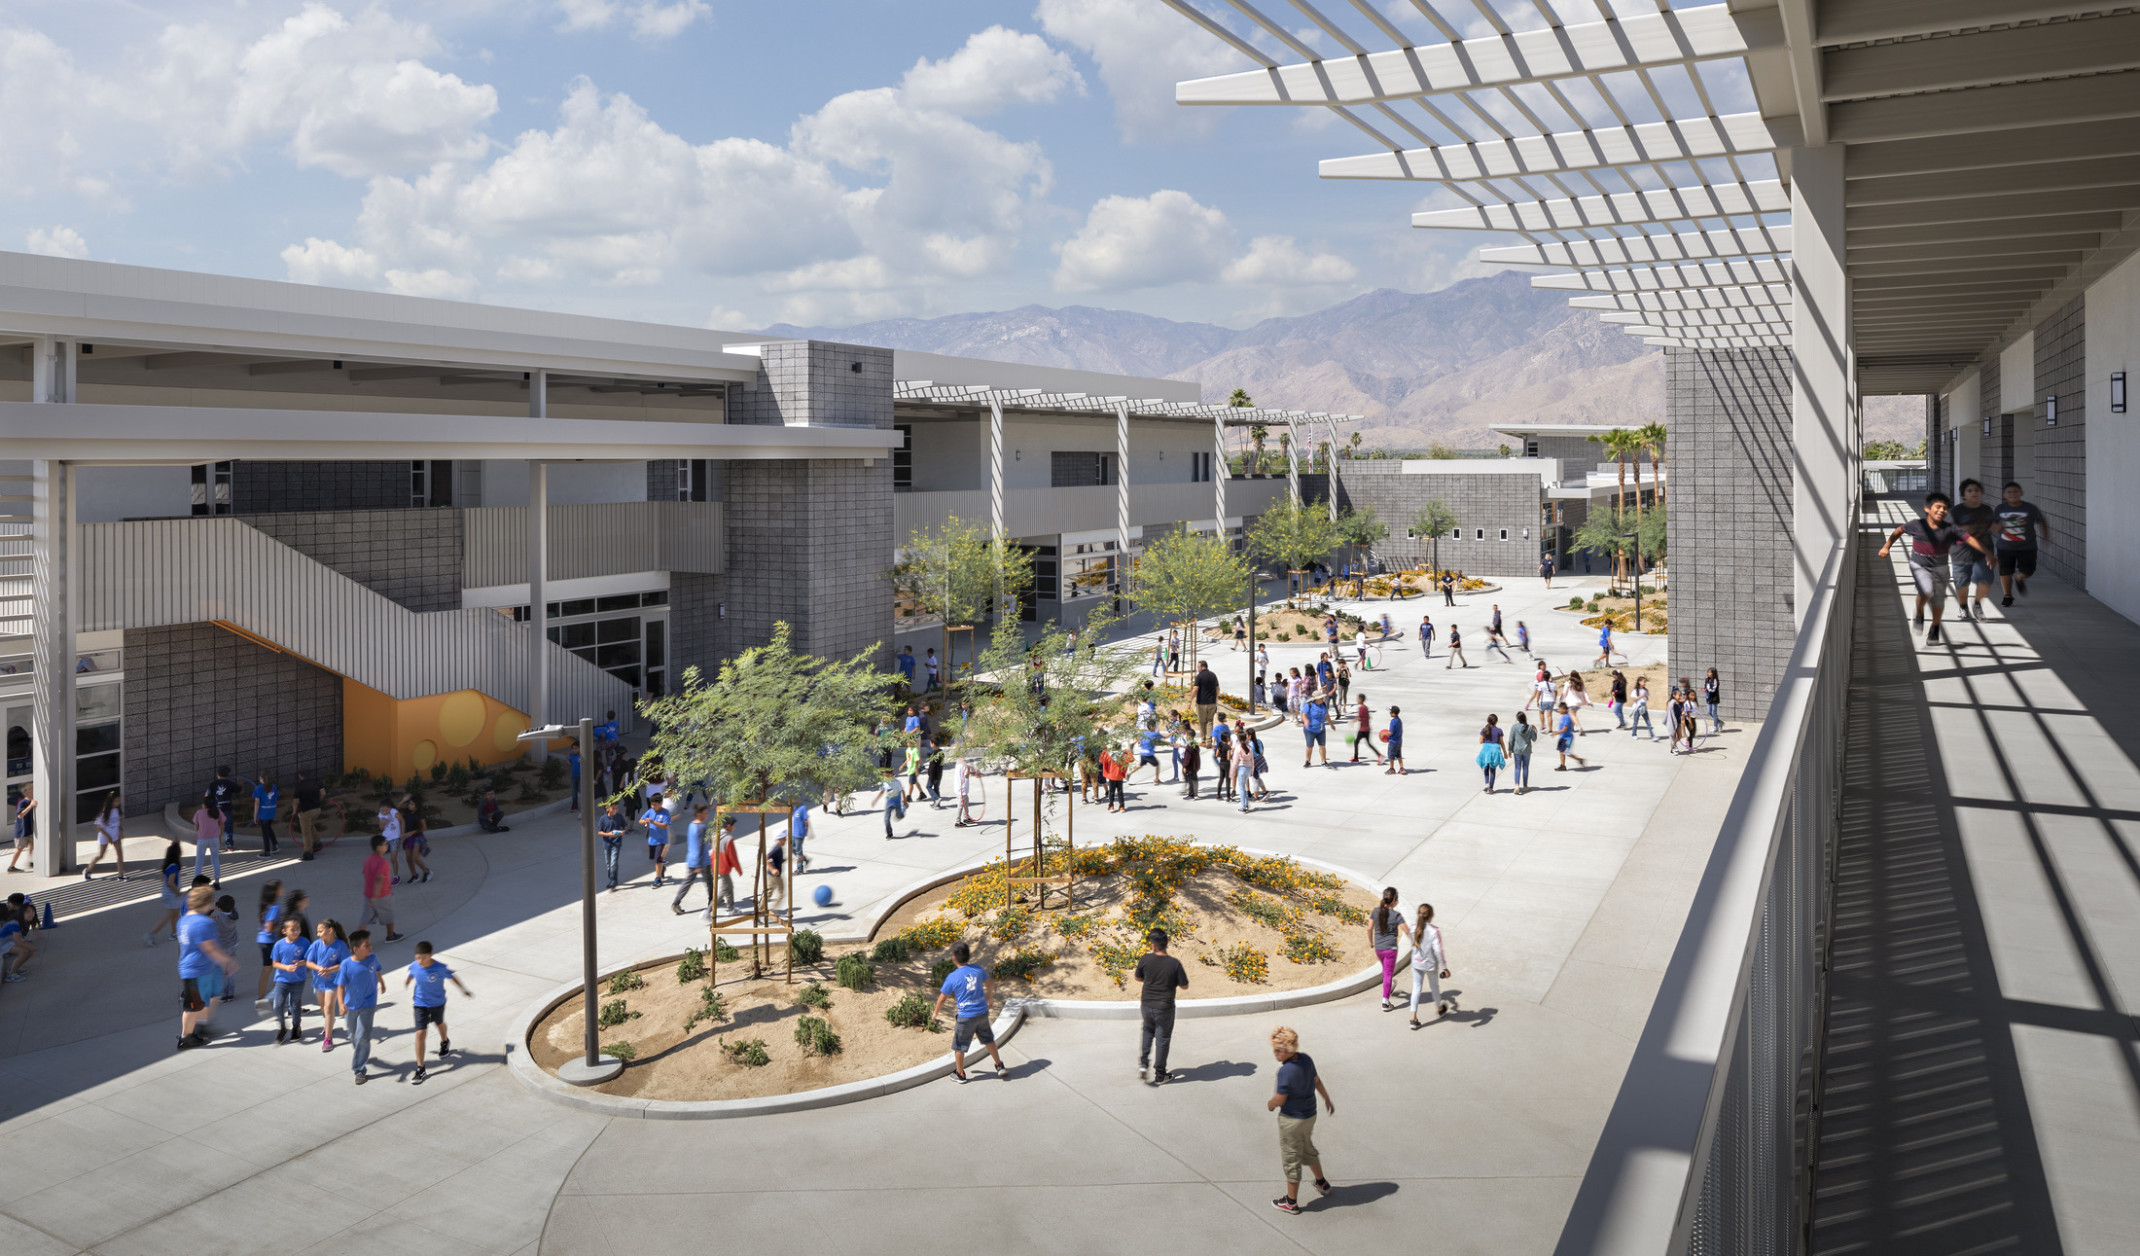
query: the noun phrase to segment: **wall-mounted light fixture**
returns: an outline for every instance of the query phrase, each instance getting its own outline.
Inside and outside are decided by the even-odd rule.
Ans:
[[[2126,372],[2120,371],[2111,373],[2110,380],[2109,408],[2112,413],[2126,413]]]
[[[1022,461],[1022,450],[1014,450],[1014,461]]]
[[[2045,398],[2045,406],[2046,426],[2055,426],[2057,422],[2057,396],[2053,394]]]
[[[1983,418],[1982,435],[1989,437],[1992,433],[1992,420],[1988,417]]]

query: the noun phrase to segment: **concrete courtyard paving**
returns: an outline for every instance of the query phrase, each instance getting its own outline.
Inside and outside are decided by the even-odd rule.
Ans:
[[[1616,734],[1581,738],[1590,771],[1538,772],[1536,793],[1483,795],[1471,761],[1483,715],[1518,710],[1531,669],[1482,650],[1491,601],[1560,668],[1595,656],[1594,633],[1550,608],[1584,582],[1525,580],[1450,610],[1427,598],[1391,609],[1406,633],[1423,611],[1464,626],[1475,666],[1459,671],[1392,641],[1384,670],[1360,681],[1375,709],[1404,706],[1413,775],[1400,780],[1370,765],[1303,770],[1290,758],[1297,732],[1266,733],[1277,799],[1249,813],[1140,784],[1125,817],[1080,810],[1079,839],[1158,831],[1317,857],[1436,904],[1462,1010],[1413,1034],[1371,994],[1273,1016],[1183,1021],[1173,1054],[1183,1082],[1152,1090],[1135,1081],[1133,1025],[1042,1019],[1014,1039],[1009,1082],[941,1083],[838,1109],[724,1122],[609,1119],[559,1107],[524,1090],[500,1067],[506,1026],[532,999],[578,973],[576,822],[551,816],[502,835],[437,841],[432,882],[397,891],[402,930],[433,943],[476,994],[451,1004],[455,1059],[413,1086],[402,944],[386,950],[390,981],[371,1085],[351,1085],[346,1045],[277,1047],[249,1001],[258,964],[251,946],[212,1046],[175,1055],[174,949],[141,943],[158,910],[146,901],[67,918],[23,981],[0,994],[0,1246],[27,1253],[666,1253],[744,1236],[904,1253],[975,1242],[1012,1251],[1337,1252],[1367,1242],[1425,1242],[1438,1252],[1549,1252],[1614,1094],[1753,737],[1736,725],[1689,758]],[[834,906],[801,914],[829,928],[866,918],[890,893],[923,875],[1001,853],[1001,780],[990,781],[990,825],[955,831],[950,811],[914,810],[886,841],[878,813],[821,819],[803,887],[832,886]],[[1268,1206],[1278,1184],[1267,1035],[1280,1020],[1298,1028],[1338,1104],[1315,1132],[1338,1193],[1291,1218]],[[637,856],[629,889],[600,899],[605,967],[703,940],[703,923],[673,916]],[[347,840],[313,863],[253,871],[227,886],[250,916],[260,879],[275,875],[314,893],[313,917],[356,918],[359,850]],[[1635,663],[1663,658],[1663,639],[1627,638]],[[1276,647],[1274,664],[1314,658],[1313,647]],[[1240,673],[1240,656],[1220,647],[1226,676]]]

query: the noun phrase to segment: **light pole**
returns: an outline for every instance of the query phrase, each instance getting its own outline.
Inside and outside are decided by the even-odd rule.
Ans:
[[[556,1076],[571,1085],[588,1086],[612,1080],[622,1072],[623,1061],[600,1055],[597,1016],[597,957],[594,764],[587,754],[593,744],[593,719],[585,716],[578,722],[577,736],[582,755],[579,807],[581,815],[584,1058],[560,1064]],[[519,734],[519,741],[545,743],[568,732],[565,726],[552,724]]]

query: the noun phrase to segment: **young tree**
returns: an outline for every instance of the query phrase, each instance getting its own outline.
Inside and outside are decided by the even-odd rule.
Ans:
[[[960,755],[977,755],[1029,775],[1043,770],[1074,773],[1077,755],[1097,752],[1116,734],[1110,726],[1120,718],[1121,692],[1141,662],[1132,653],[1096,645],[1111,618],[1096,609],[1079,629],[1078,645],[1058,622],[1029,645],[1020,624],[1008,618],[999,622],[981,661],[980,672],[994,683],[978,699],[959,739]]]
[[[1134,604],[1162,620],[1183,626],[1189,643],[1188,665],[1194,669],[1200,639],[1196,621],[1240,606],[1250,575],[1249,564],[1222,538],[1214,534],[1172,533],[1148,544],[1134,571],[1130,592]]]
[[[1326,557],[1338,543],[1337,527],[1320,503],[1295,503],[1289,497],[1280,499],[1261,515],[1246,537],[1248,551],[1259,559],[1284,563],[1288,572],[1305,569],[1309,563]]]
[[[1341,515],[1336,525],[1339,537],[1351,549],[1367,549],[1367,559],[1371,563],[1373,546],[1388,536],[1390,527],[1380,520],[1371,507],[1355,510],[1349,510]]]
[[[917,533],[904,549],[904,558],[888,573],[895,592],[917,604],[925,614],[941,617],[943,627],[942,670],[947,682],[955,678],[950,657],[950,629],[971,624],[991,610],[999,596],[1012,605],[1033,580],[1033,561],[1028,550],[993,537],[987,525],[951,516],[937,529]]]
[[[1412,534],[1416,537],[1428,537],[1432,546],[1430,563],[1433,571],[1439,572],[1441,568],[1438,557],[1438,544],[1441,537],[1451,531],[1457,524],[1457,519],[1453,511],[1439,498],[1426,502],[1415,515],[1411,525]]]
[[[695,665],[684,672],[682,688],[666,696],[641,700],[637,709],[655,728],[646,757],[686,781],[706,780],[716,803],[732,805],[777,797],[813,798],[825,792],[850,793],[875,784],[878,743],[871,730],[891,718],[896,673],[878,670],[868,661],[876,646],[842,662],[793,652],[789,624],[779,622],[768,644],[753,647],[726,663],[709,682]]]

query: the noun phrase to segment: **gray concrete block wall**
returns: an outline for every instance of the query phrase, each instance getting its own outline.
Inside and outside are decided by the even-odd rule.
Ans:
[[[243,522],[411,610],[421,612],[456,609],[461,605],[465,542],[465,518],[457,507],[246,515]]]
[[[2000,412],[2002,383],[1999,357],[1994,352],[1980,366],[1980,389],[1979,422],[1989,421],[1991,428],[1980,437],[1978,478],[1985,482],[1987,494],[1996,496],[2004,482],[2013,478],[2014,468],[2013,432],[2010,419]]]
[[[892,352],[886,348],[816,341],[769,343],[763,347],[756,387],[731,391],[728,407],[728,422],[769,425],[829,425],[891,427],[893,408]]]
[[[668,670],[672,691],[681,687],[684,669],[695,664],[709,681],[718,671],[720,656],[718,633],[719,614],[725,594],[723,577],[717,574],[672,573],[669,593]]]
[[[123,787],[127,814],[160,811],[168,801],[197,798],[219,765],[251,777],[266,769],[287,789],[300,769],[318,775],[342,770],[342,679],[295,656],[271,650],[208,623],[128,630],[123,640],[127,671],[124,698]]]
[[[1386,559],[1427,559],[1432,547],[1427,538],[1407,538],[1403,535],[1420,509],[1437,498],[1456,515],[1462,539],[1442,538],[1439,551],[1443,565],[1478,577],[1535,575],[1542,550],[1542,498],[1540,481],[1534,472],[1438,474],[1403,474],[1401,460],[1375,461],[1349,465],[1341,470],[1342,495],[1354,509],[1372,508],[1392,535],[1377,548]],[[1486,540],[1477,539],[1478,530],[1485,529]],[[1510,539],[1498,539],[1504,528]]]
[[[892,599],[886,576],[893,550],[890,472],[888,462],[775,460],[738,462],[729,465],[725,513],[728,544],[727,613],[713,632],[720,657],[726,659],[769,639],[775,621],[789,622],[796,649],[821,655],[844,657],[892,638]]]
[[[2039,554],[2043,567],[2081,587],[2086,587],[2086,494],[2085,319],[2084,296],[2078,296],[2035,329],[2034,482],[2024,486],[2028,498],[2044,510],[2051,537]],[[2049,424],[2046,398],[2056,396],[2056,424]]]
[[[238,461],[232,468],[232,512],[241,515],[273,512],[411,509],[411,470],[408,460],[319,462]]]
[[[1673,485],[1667,496],[1670,617],[1668,656],[1671,675],[1696,678],[1715,666],[1723,683],[1723,713],[1738,720],[1765,716],[1795,638],[1791,560],[1792,494],[1791,352],[1775,348],[1736,350],[1666,349],[1667,462]]]
[[[1585,436],[1545,435],[1535,438],[1538,448],[1537,456],[1562,459],[1563,480],[1579,480],[1591,470],[1607,464],[1609,460],[1604,445]]]

